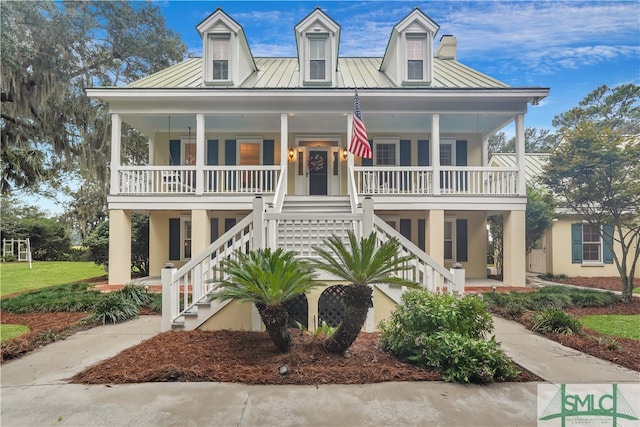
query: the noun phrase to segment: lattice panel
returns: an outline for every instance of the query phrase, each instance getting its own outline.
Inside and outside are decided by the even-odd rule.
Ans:
[[[299,328],[297,322],[301,323],[305,329],[308,329],[308,303],[306,295],[300,293],[298,296],[288,301],[284,304],[289,314],[289,327],[294,328]]]
[[[324,290],[319,299],[318,304],[318,325],[322,325],[323,321],[332,327],[338,327],[344,316],[344,291],[347,286],[341,285],[335,285]]]

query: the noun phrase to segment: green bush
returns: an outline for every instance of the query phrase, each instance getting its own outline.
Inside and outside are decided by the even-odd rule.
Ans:
[[[532,317],[532,325],[530,329],[535,332],[544,333],[557,333],[566,335],[570,335],[577,333],[581,330],[581,325],[578,319],[558,309],[549,309],[539,312],[535,312]]]
[[[156,313],[161,313],[162,311],[162,294],[160,293],[153,293],[151,294],[152,298],[152,301],[148,304],[148,308],[152,311]]]
[[[60,311],[69,312],[77,312],[90,311],[93,307],[101,298],[101,294],[89,288],[93,285],[87,284],[72,284],[49,287],[30,292],[24,293],[12,298],[3,299],[1,302],[3,310],[13,313],[46,312],[56,312]]]
[[[151,304],[153,300],[153,296],[144,288],[140,286],[132,285],[127,285],[119,291],[125,299],[133,303],[139,307],[145,307]]]
[[[562,293],[534,292],[528,294],[526,307],[531,310],[540,311],[550,309],[562,309],[571,306],[572,300],[570,296]]]
[[[116,291],[107,294],[95,305],[91,319],[103,324],[110,323],[116,323],[128,320],[137,317],[140,310],[138,306],[130,300],[126,299],[124,295],[121,291]]]
[[[402,359],[423,367],[429,367],[441,370],[448,381],[487,383],[499,379],[512,379],[518,374],[511,363],[501,351],[493,338],[489,340],[483,339],[492,329],[492,320],[481,297],[473,296],[458,298],[452,295],[432,294],[424,290],[409,290],[403,296],[403,304],[399,305],[388,320],[381,322],[381,343],[384,349]]]

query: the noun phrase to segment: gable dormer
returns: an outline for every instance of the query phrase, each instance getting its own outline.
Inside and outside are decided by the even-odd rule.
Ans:
[[[440,27],[417,7],[406,17],[393,27],[391,34],[380,69],[384,73],[398,86],[410,86],[431,85],[433,73],[433,40]]]
[[[238,86],[257,69],[254,59],[251,52],[242,26],[230,17],[221,9],[217,9],[196,27],[203,41],[203,84],[213,86]]]
[[[336,74],[338,62],[338,56],[340,33],[340,26],[320,9],[317,8],[294,27],[298,52],[299,72],[299,85],[304,86],[334,86],[336,82]]]

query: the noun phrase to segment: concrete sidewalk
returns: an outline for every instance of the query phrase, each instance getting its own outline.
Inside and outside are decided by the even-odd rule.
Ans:
[[[190,426],[412,426],[419,425],[462,426],[535,426],[537,417],[537,383],[510,383],[487,386],[463,385],[438,382],[386,383],[365,385],[295,386],[255,386],[221,383],[158,383],[92,386],[67,384],[65,379],[93,364],[159,333],[160,316],[146,316],[123,324],[100,327],[78,333],[65,340],[51,344],[20,359],[3,364],[1,368],[1,422],[3,426],[165,426],[169,425]],[[551,382],[583,383],[592,382],[637,382],[640,374],[581,354],[566,353],[566,348],[531,333],[513,322],[496,319],[496,335],[508,354],[519,364]]]

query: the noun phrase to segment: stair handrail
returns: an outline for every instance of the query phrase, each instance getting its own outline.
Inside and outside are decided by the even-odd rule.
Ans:
[[[382,243],[387,239],[394,237],[398,239],[402,248],[400,255],[408,254],[414,256],[412,269],[407,272],[414,276],[413,279],[432,292],[444,292],[445,287],[450,294],[454,288],[454,275],[443,266],[413,243],[399,233],[382,219],[374,214],[374,229],[376,233],[378,241]],[[428,274],[430,268],[433,274]],[[438,284],[440,285],[438,290]]]
[[[355,178],[354,165],[349,163],[348,168],[348,175],[347,184],[351,207],[352,213],[358,213],[358,196],[357,187],[355,182]]]
[[[281,166],[281,171],[276,187],[273,199],[273,208],[274,212],[282,212],[282,208],[284,203],[285,196],[287,192],[286,189],[288,179],[287,174],[288,166],[286,163]]]

